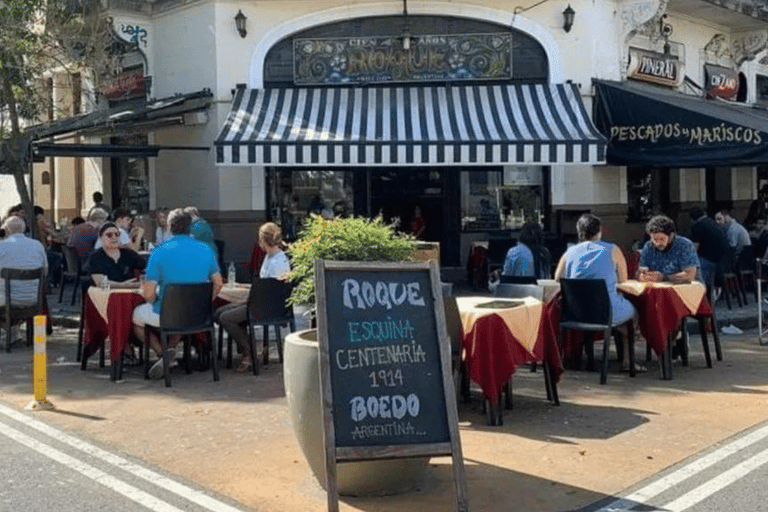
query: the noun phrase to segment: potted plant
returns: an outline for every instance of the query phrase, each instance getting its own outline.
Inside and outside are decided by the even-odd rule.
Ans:
[[[398,233],[380,217],[369,219],[361,217],[340,218],[328,220],[314,214],[306,222],[300,237],[288,250],[292,260],[291,279],[295,286],[289,302],[296,306],[305,305],[313,311],[315,296],[314,262],[316,258],[338,261],[377,261],[396,262],[412,260],[416,246],[413,237]],[[284,379],[290,418],[294,432],[313,473],[322,487],[326,485],[319,369],[317,330],[311,329],[290,334],[285,338],[284,359]],[[337,481],[340,495],[383,495],[404,492],[419,484],[428,464],[426,457],[380,461],[342,463],[337,466]]]

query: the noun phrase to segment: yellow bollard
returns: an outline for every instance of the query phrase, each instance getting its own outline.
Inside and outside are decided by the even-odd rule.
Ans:
[[[34,316],[34,348],[33,375],[34,401],[29,404],[26,408],[32,410],[47,410],[55,408],[47,399],[47,356],[46,347],[47,343],[46,328],[46,317],[42,315]]]

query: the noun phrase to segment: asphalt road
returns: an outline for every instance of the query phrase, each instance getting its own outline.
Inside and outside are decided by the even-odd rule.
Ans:
[[[768,478],[768,421],[758,426],[712,447],[708,450],[676,465],[631,489],[619,497],[609,499],[587,508],[581,512],[622,512],[632,510],[650,512],[701,512],[746,511],[763,512],[768,511],[768,490],[765,483]],[[717,420],[713,411],[713,421]]]
[[[249,510],[154,468],[150,468],[125,456],[95,445],[72,434],[53,427],[35,418],[33,414],[16,411],[0,403],[0,481],[5,483],[0,488],[0,510],[22,510],[26,512],[64,512],[99,511],[122,512],[146,510],[161,512],[191,511],[238,512]]]

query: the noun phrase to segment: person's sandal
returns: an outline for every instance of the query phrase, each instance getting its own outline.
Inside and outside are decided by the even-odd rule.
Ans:
[[[236,368],[235,371],[237,373],[248,373],[252,371],[252,364],[251,362],[246,360],[242,360]]]
[[[647,368],[643,365],[638,363],[635,363],[635,373],[643,373],[647,372]],[[631,370],[629,364],[622,364],[621,371],[627,373]]]

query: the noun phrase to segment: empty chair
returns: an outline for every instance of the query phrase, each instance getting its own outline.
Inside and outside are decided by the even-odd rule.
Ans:
[[[537,278],[533,276],[511,276],[502,274],[500,277],[500,283],[517,284],[526,284],[537,285]]]
[[[443,301],[447,332],[451,343],[452,367],[453,380],[456,387],[457,396],[465,402],[469,401],[470,390],[469,379],[463,361],[463,327],[455,296],[449,295],[444,295]]]
[[[750,245],[742,248],[738,254],[736,268],[739,287],[745,304],[747,304],[746,291],[747,285],[751,286],[754,292],[756,302],[758,298],[756,282],[755,264],[756,260],[755,247]]]
[[[295,331],[295,320],[292,306],[287,303],[292,290],[292,283],[272,278],[260,278],[256,275],[253,280],[248,299],[247,307],[251,358],[254,375],[258,375],[260,370],[260,363],[255,344],[255,328],[260,325],[263,329],[263,363],[268,365],[269,347],[269,326],[275,327],[276,338],[279,361],[283,362],[281,326],[285,324],[289,325],[291,332]]]
[[[38,315],[42,309],[42,296],[44,268],[28,269],[2,268],[0,272],[0,276],[5,282],[4,290],[5,304],[0,310],[0,318],[4,321],[6,334],[6,352],[10,352],[12,344],[11,327],[16,323],[22,321],[26,322],[28,344],[32,345],[33,327],[34,316]],[[12,300],[11,288],[24,284],[32,284],[23,281],[37,281],[36,288],[36,296],[33,302],[26,304],[15,304]]]
[[[568,279],[564,278],[560,280],[561,287],[562,306],[559,337],[562,341],[563,329],[569,329],[590,332],[603,331],[603,362],[601,372],[600,383],[605,384],[607,380],[608,359],[611,335],[617,326],[613,324],[611,303],[606,283],[603,279]],[[634,329],[633,320],[631,319],[624,323],[628,328],[629,371],[631,376],[635,376],[634,343]],[[591,336],[584,336],[591,354],[593,344]]]
[[[163,367],[166,388],[171,386],[170,365],[170,359],[168,348],[168,337],[172,335],[179,335],[184,336],[184,356],[187,373],[191,373],[190,360],[189,362],[191,341],[189,335],[203,333],[207,333],[209,337],[207,347],[200,350],[209,350],[214,382],[219,380],[218,361],[214,353],[214,332],[212,298],[213,285],[210,281],[201,283],[185,283],[169,284],[164,290],[160,314],[160,328],[145,325],[144,367],[146,379],[149,375],[149,336],[151,331],[158,332],[162,349]]]
[[[543,302],[543,287],[533,284],[521,284],[505,283],[501,282],[495,289],[495,296],[500,297],[517,298],[532,297]]]
[[[67,282],[73,282],[73,287],[71,305],[74,305],[77,296],[78,288],[82,286],[82,278],[86,277],[83,271],[81,263],[75,248],[64,245],[62,248],[66,265],[66,270],[61,273],[59,296],[59,303],[63,301],[64,288]],[[90,276],[87,281],[90,282]]]

